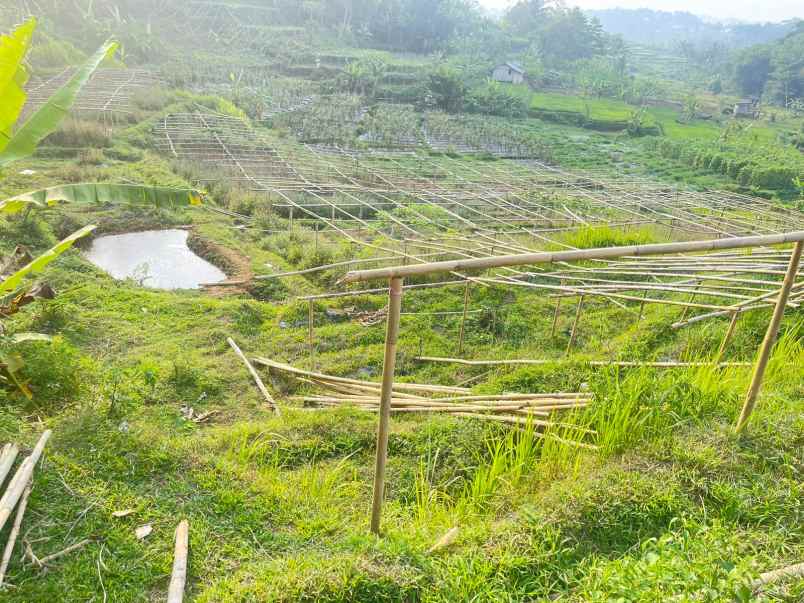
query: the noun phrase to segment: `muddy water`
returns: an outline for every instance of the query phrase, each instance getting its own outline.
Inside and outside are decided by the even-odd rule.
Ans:
[[[173,290],[178,289],[198,289],[201,284],[221,282],[226,279],[225,273],[190,250],[187,244],[188,231],[174,230],[148,231],[105,236],[95,239],[86,255],[88,260],[117,279],[131,278],[149,288]]]

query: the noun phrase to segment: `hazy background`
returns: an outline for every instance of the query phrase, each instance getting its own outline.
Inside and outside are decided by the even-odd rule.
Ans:
[[[588,9],[627,8],[647,8],[666,11],[685,11],[722,20],[739,20],[752,22],[771,21],[780,21],[796,17],[804,19],[804,0],[752,0],[708,0],[704,2],[693,0],[567,0],[566,4]],[[479,0],[482,5],[494,9],[503,9],[512,4],[512,0]]]

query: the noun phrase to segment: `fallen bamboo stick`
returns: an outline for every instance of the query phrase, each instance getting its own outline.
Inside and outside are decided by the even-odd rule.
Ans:
[[[275,400],[270,394],[261,379],[258,373],[248,359],[242,352],[232,338],[227,338],[227,342],[236,354],[243,362],[254,380],[258,388],[276,415],[282,415]]]
[[[30,481],[26,486],[22,496],[17,507],[17,511],[11,532],[3,552],[2,561],[0,564],[0,589],[3,585],[5,576],[19,533],[23,517],[27,507],[28,499],[32,489],[32,484]]]
[[[767,585],[785,580],[804,577],[804,563],[799,563],[790,566],[761,574],[758,579],[751,582],[751,588],[755,593]]]
[[[41,456],[47,442],[52,434],[52,430],[46,430],[40,438],[32,452],[21,464],[8,486],[0,501],[0,531],[4,527],[14,508],[21,497],[27,485],[31,480],[34,468]]]
[[[646,367],[655,368],[692,367],[711,366],[712,362],[678,362],[674,361],[658,362],[626,361],[602,361],[586,360],[544,359],[475,360],[441,357],[420,356],[413,358],[418,361],[461,364],[471,366],[521,365],[542,365],[576,363],[588,364],[592,366]],[[751,366],[750,362],[720,362],[717,366],[726,367]]]
[[[1,488],[11,469],[19,451],[18,447],[15,444],[9,443],[3,447],[2,454],[0,454],[0,486]]]
[[[589,401],[594,397],[590,394],[552,395],[516,394],[501,394],[486,396],[466,396],[417,400],[401,399],[393,398],[393,403],[409,406],[422,405],[426,406],[439,405],[447,405],[458,402],[483,402],[493,404],[509,404],[514,401],[522,403],[542,404],[559,403],[569,403]],[[324,396],[308,395],[296,397],[307,399],[320,398],[350,401],[361,401],[376,402],[379,398],[372,396]]]
[[[307,382],[316,385],[327,387],[336,391],[347,394],[358,394],[375,393],[379,395],[381,389],[378,383],[376,386],[370,385],[346,384],[326,381],[322,379],[314,378],[300,378],[299,381]],[[394,397],[424,400],[428,398],[412,394],[394,391]]]
[[[449,547],[455,542],[459,534],[459,527],[453,527],[440,538],[427,552],[427,554],[432,554],[438,551]]]
[[[188,559],[189,535],[189,525],[187,520],[182,520],[176,529],[175,537],[174,561],[171,579],[168,590],[167,603],[182,603],[186,584]]]
[[[588,407],[588,404],[578,404],[574,405],[564,405],[542,406],[520,408],[509,412],[519,412],[530,415],[539,416],[550,416],[550,412],[557,411],[580,409]],[[442,412],[446,414],[457,414],[462,411],[457,407],[453,408],[447,407],[430,407],[414,408],[393,406],[391,412],[428,412]],[[320,406],[334,407],[345,406],[352,406],[359,410],[376,412],[379,407],[377,404],[371,404],[348,402],[315,402]],[[471,407],[481,409],[486,412],[493,412],[502,410],[498,408],[485,406],[475,407]]]
[[[356,385],[380,386],[380,384],[371,382],[334,376],[308,371],[262,357],[255,357],[253,361],[268,367],[298,375],[317,378],[319,380]],[[464,393],[471,391],[467,388],[463,388],[448,386],[433,385],[409,383],[395,383],[394,388],[399,391],[416,392]]]

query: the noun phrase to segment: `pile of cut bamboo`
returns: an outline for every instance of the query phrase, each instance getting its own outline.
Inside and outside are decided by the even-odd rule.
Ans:
[[[3,584],[5,576],[20,530],[27,503],[33,484],[33,475],[34,469],[40,458],[47,442],[52,434],[51,430],[45,430],[32,452],[19,465],[0,499],[0,530],[2,530],[9,519],[16,506],[17,510],[14,520],[0,563],[0,588]],[[19,453],[19,448],[15,444],[7,443],[0,453],[0,489],[9,474]]]
[[[441,413],[520,425],[531,425],[542,428],[555,427],[565,427],[586,433],[591,431],[569,424],[564,424],[554,420],[554,412],[584,408],[592,402],[592,393],[539,393],[473,394],[470,389],[462,387],[395,382],[393,386],[391,404],[391,413]],[[381,384],[372,382],[333,376],[297,368],[287,364],[256,356],[255,362],[271,369],[290,374],[301,382],[315,386],[322,393],[301,395],[294,398],[308,406],[319,408],[350,406],[372,412],[378,412],[380,407]]]

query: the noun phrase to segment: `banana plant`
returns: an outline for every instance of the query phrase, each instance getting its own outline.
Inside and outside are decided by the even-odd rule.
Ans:
[[[91,233],[96,227],[91,225],[78,230],[43,253],[20,266],[20,260],[26,257],[23,253],[15,252],[11,260],[3,267],[11,269],[11,273],[0,275],[0,298],[18,290],[27,276],[40,272],[48,265],[73,246],[75,242]],[[51,341],[50,335],[36,333],[19,333],[8,335],[0,321],[0,383],[13,384],[27,399],[32,399],[32,392],[24,381],[20,378],[19,373],[25,363],[17,350],[17,346],[23,343],[37,341]],[[53,291],[49,286],[40,284],[16,294],[9,302],[0,305],[0,319],[5,319],[19,312],[22,307],[38,299],[54,297]]]
[[[111,40],[102,45],[89,60],[79,67],[70,80],[24,122],[19,128],[15,128],[26,100],[25,86],[29,75],[24,63],[36,25],[36,20],[32,18],[7,35],[0,35],[0,167],[32,155],[41,141],[58,128],[81,90],[101,63],[117,51],[119,45]],[[32,258],[19,247],[9,260],[0,264],[0,383],[14,386],[30,399],[33,393],[18,374],[25,363],[17,350],[20,344],[37,341],[50,341],[50,336],[37,333],[7,334],[2,322],[36,300],[53,298],[55,294],[49,285],[41,283],[26,287],[26,277],[39,272],[73,246],[75,242],[91,233],[96,226],[86,226],[64,239],[39,256]],[[0,202],[0,215],[12,215],[28,209],[49,207],[61,202],[81,204],[103,204],[120,202],[161,207],[174,207],[201,204],[201,195],[195,190],[105,183],[81,183],[53,187],[20,195]]]
[[[57,129],[69,111],[80,91],[103,61],[113,56],[119,46],[116,41],[108,40],[79,68],[66,84],[58,90],[15,131],[14,126],[18,120],[26,99],[24,86],[29,76],[24,63],[36,25],[36,20],[31,18],[11,33],[0,37],[0,168],[12,162],[32,155],[41,141]]]
[[[193,189],[189,189],[108,183],[79,183],[57,186],[30,192],[0,201],[0,215],[13,215],[30,208],[42,208],[51,207],[61,202],[83,205],[95,205],[99,206],[120,203],[172,209],[188,206],[198,206],[202,204],[201,193]]]

